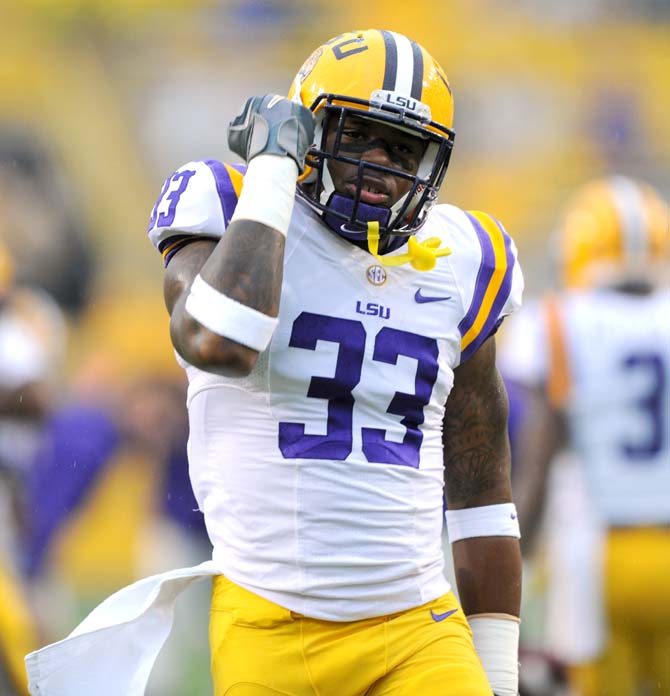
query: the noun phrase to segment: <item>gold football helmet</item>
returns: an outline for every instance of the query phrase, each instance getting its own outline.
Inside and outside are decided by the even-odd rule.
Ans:
[[[614,176],[589,182],[576,192],[566,206],[557,233],[558,250],[564,286],[575,288],[619,284],[627,281],[656,283],[664,272],[670,271],[670,217],[668,207],[655,189],[641,181],[621,176]]]
[[[323,219],[337,232],[350,239],[366,239],[368,223],[378,221],[380,234],[405,237],[416,232],[424,222],[428,211],[435,202],[447,168],[454,140],[453,122],[453,100],[450,86],[443,70],[423,47],[404,36],[394,32],[381,30],[364,30],[342,34],[328,41],[314,51],[296,75],[288,96],[311,109],[315,115],[316,127],[314,144],[307,157],[307,168],[299,180],[298,194],[322,213]],[[416,174],[401,171],[345,155],[340,144],[346,121],[353,116],[397,127],[421,140],[425,149]],[[375,172],[395,175],[411,183],[409,191],[390,207],[370,204],[362,201],[360,196],[365,175],[374,176]],[[335,190],[328,165],[333,160],[357,166],[358,176],[353,196]]]

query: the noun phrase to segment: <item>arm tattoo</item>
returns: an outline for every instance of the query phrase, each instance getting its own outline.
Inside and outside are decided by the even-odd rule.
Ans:
[[[284,237],[278,232],[251,221],[239,220],[232,224],[218,243],[213,240],[198,240],[186,245],[175,254],[168,266],[164,280],[165,303],[171,316],[170,333],[174,347],[181,356],[193,365],[218,374],[237,376],[248,373],[255,363],[257,352],[211,332],[201,325],[185,311],[185,301],[194,278],[199,273],[205,281],[229,297],[270,316],[278,316],[283,270]]]
[[[201,274],[203,278],[217,287],[226,295],[246,305],[271,316],[278,316],[283,269],[284,238],[280,233],[258,224],[240,220],[228,232],[202,269]]]
[[[186,289],[190,287],[193,279],[212,252],[215,244],[212,240],[197,240],[185,246],[175,255],[166,270],[163,285],[164,301],[170,315],[172,315],[175,305]]]
[[[467,368],[465,377],[456,383],[448,399],[443,434],[445,470],[445,485],[449,504],[458,507],[504,501],[497,498],[510,496],[510,463],[507,427],[508,402],[504,385],[493,364],[484,362],[481,367]]]

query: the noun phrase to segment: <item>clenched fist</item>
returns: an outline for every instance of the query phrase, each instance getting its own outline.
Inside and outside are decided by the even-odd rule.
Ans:
[[[248,162],[258,154],[269,154],[291,157],[296,163],[300,172],[304,169],[305,157],[313,141],[314,133],[314,117],[309,109],[282,96],[270,95],[252,97],[247,100],[241,112],[228,125],[228,144],[231,150]]]

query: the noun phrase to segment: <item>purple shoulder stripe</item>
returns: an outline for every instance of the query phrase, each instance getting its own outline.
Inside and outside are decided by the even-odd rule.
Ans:
[[[511,239],[502,226],[495,218],[491,218],[495,222],[501,233],[504,243],[506,266],[505,272],[487,317],[477,336],[465,349],[461,355],[461,360],[465,361],[480,347],[483,342],[497,331],[503,319],[500,315],[509,297],[511,291],[515,262],[511,244]],[[477,232],[478,238],[482,247],[482,263],[479,271],[472,303],[466,316],[458,326],[463,337],[472,325],[482,302],[495,268],[495,257],[491,240],[477,219],[468,214]],[[486,277],[486,283],[480,286],[480,279]],[[484,265],[489,266],[488,271],[482,272]]]
[[[205,160],[205,164],[209,167],[213,174],[215,181],[218,195],[220,200],[225,226],[229,224],[237,204],[238,196],[226,165],[217,160]],[[245,165],[231,165],[231,168],[243,175],[246,169]]]
[[[475,288],[470,306],[466,314],[459,324],[458,328],[462,338],[470,329],[477,316],[485,294],[495,270],[495,256],[493,246],[490,237],[476,218],[466,211],[467,216],[474,228],[482,251],[482,256],[475,284]]]

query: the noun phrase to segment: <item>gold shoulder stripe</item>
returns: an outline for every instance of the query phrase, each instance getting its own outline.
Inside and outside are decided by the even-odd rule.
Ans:
[[[232,185],[236,195],[239,199],[242,189],[243,185],[243,174],[236,169],[230,165],[223,163],[228,173]]]

